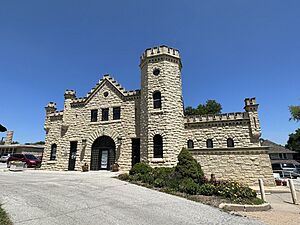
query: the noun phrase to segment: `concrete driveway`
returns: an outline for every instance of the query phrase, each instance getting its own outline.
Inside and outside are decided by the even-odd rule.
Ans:
[[[228,214],[212,207],[167,194],[151,190],[131,184],[112,178],[113,173],[107,172],[90,172],[86,173],[76,172],[53,172],[28,170],[24,172],[0,172],[0,188],[1,192],[0,199],[2,206],[9,214],[12,220],[15,225],[42,225],[58,225],[84,225],[88,224],[93,225],[110,225],[114,224],[139,225],[159,224],[166,225],[213,224],[263,224],[255,220]]]

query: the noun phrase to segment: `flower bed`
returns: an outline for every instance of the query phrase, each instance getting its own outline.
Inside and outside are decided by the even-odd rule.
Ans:
[[[214,200],[218,199],[218,204],[222,202],[230,203],[249,204],[263,204],[262,200],[256,197],[256,192],[247,186],[234,181],[215,180],[214,176],[209,180],[204,177],[200,164],[194,159],[186,149],[183,149],[178,157],[178,163],[176,167],[170,168],[152,168],[148,165],[143,163],[138,163],[131,169],[129,174],[123,174],[119,175],[119,179],[156,189],[173,194],[184,196],[193,200],[206,199],[207,201],[207,197],[204,198],[200,196],[214,196],[210,198]]]

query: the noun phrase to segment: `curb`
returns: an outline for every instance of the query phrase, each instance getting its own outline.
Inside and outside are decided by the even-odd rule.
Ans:
[[[266,211],[270,209],[271,209],[271,207],[270,203],[266,203],[259,205],[245,205],[235,204],[221,203],[219,206],[219,208],[230,211],[240,211],[249,212],[262,211]]]

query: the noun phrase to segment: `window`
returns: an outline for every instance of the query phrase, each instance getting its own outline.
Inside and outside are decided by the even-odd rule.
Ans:
[[[109,109],[108,108],[104,108],[103,110],[102,108],[102,121],[108,121],[109,117]]]
[[[153,70],[153,74],[156,76],[160,74],[160,69],[156,68]]]
[[[97,120],[98,114],[98,110],[96,109],[92,110],[91,111],[91,122],[96,122]]]
[[[234,142],[232,138],[228,138],[227,141],[227,147],[234,147]]]
[[[50,160],[56,160],[56,156],[57,146],[56,144],[53,144],[52,143],[51,148]]]
[[[159,91],[155,91],[153,94],[153,101],[154,109],[161,109],[161,93]]]
[[[161,135],[157,134],[158,135],[155,135],[153,139],[154,145],[154,158],[163,158],[163,141]]]
[[[287,157],[286,153],[279,153],[279,159],[287,159]]]
[[[194,144],[193,140],[188,140],[187,143],[187,147],[190,148],[194,148]]]
[[[211,139],[207,139],[206,143],[206,147],[209,148],[213,148],[213,140]]]
[[[121,109],[120,107],[114,107],[113,110],[113,120],[117,120],[120,119]]]

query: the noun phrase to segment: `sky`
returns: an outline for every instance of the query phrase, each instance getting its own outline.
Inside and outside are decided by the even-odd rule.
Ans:
[[[285,144],[289,135],[299,127],[300,123],[290,120],[289,105],[300,105],[300,0],[294,0],[189,0],[185,1],[175,0],[168,1],[160,0],[143,1],[139,0],[112,0],[108,1],[94,0],[28,0],[24,1],[10,0],[0,0],[0,84],[1,88],[0,115],[0,123],[10,130],[14,130],[14,140],[21,143],[41,141],[45,138],[44,124],[46,104],[51,101],[56,102],[59,110],[63,110],[64,93],[65,89],[75,89],[78,97],[84,97],[104,74],[110,74],[127,90],[140,89],[139,57],[146,48],[162,45],[167,45],[180,50],[183,65],[182,72],[184,105],[195,107],[209,99],[213,99],[222,104],[223,112],[243,112],[244,98],[255,96],[259,105],[259,116],[262,129],[262,138],[269,139],[280,144]],[[0,133],[1,139],[6,133]]]

